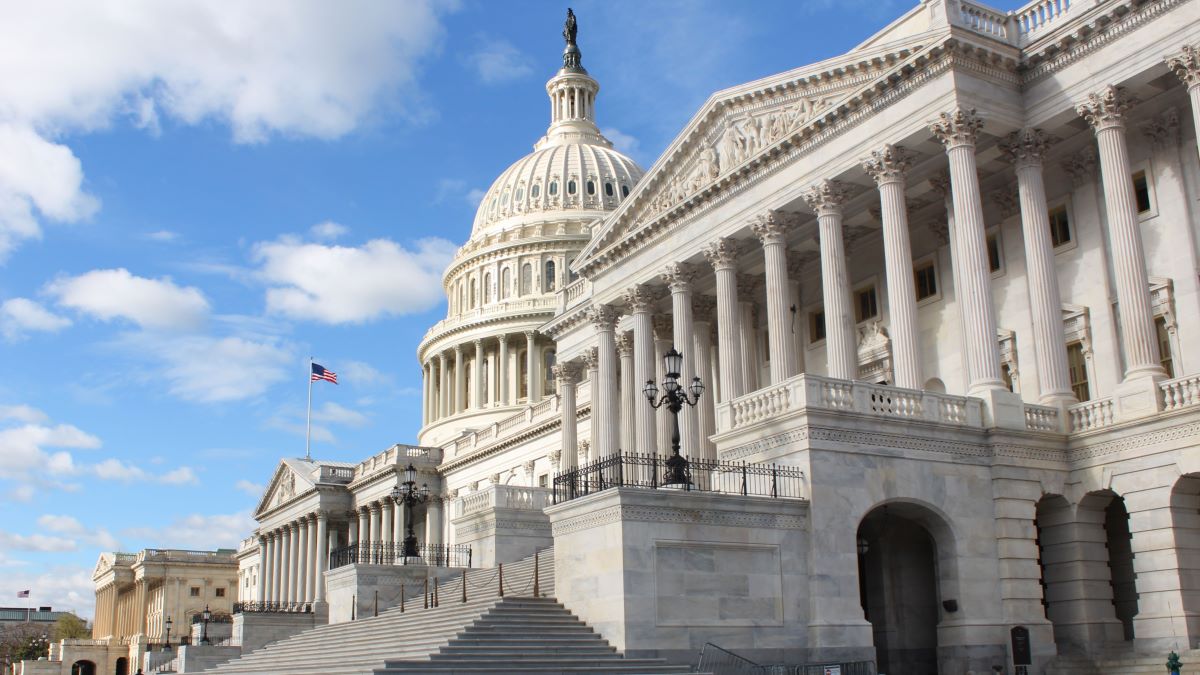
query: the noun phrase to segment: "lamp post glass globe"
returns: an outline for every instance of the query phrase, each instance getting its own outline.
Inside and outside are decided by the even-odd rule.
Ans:
[[[166,630],[165,635],[165,640],[164,651],[168,651],[170,648],[170,633],[173,622],[169,615],[165,620],[164,625]]]
[[[672,416],[672,454],[666,461],[666,470],[663,477],[663,483],[667,485],[681,484],[687,486],[691,484],[688,460],[680,455],[680,436],[678,416],[685,404],[690,408],[696,405],[704,391],[704,387],[699,377],[694,377],[689,387],[685,389],[679,381],[683,363],[683,354],[673,347],[663,356],[665,376],[662,385],[663,393],[660,400],[659,389],[651,379],[643,388],[643,393],[652,407],[657,409],[665,405]]]
[[[413,526],[413,506],[427,501],[429,497],[429,489],[427,484],[422,484],[420,489],[416,489],[416,470],[411,462],[405,470],[405,480],[401,485],[394,488],[391,495],[394,502],[405,507],[406,535],[402,543],[402,554],[405,558],[412,557],[419,557],[419,549]]]
[[[206,604],[205,608],[202,614],[203,624],[202,629],[201,644],[206,645],[211,644],[207,636],[207,626],[211,618],[211,613],[208,605]]]

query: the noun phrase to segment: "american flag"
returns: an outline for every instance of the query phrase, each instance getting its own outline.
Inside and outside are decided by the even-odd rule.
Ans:
[[[315,363],[311,363],[312,368],[311,381],[315,381],[322,380],[337,384],[337,374],[324,368],[324,367]]]
[[[30,590],[28,590],[18,591],[17,596],[19,598],[29,598],[30,596]]]

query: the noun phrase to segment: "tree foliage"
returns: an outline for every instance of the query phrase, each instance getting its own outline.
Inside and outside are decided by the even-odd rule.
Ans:
[[[54,625],[50,634],[52,641],[56,642],[62,639],[91,638],[91,630],[83,619],[73,614],[68,613],[60,616]]]

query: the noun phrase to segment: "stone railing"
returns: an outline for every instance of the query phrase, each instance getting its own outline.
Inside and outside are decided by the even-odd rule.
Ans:
[[[1200,404],[1200,375],[1192,375],[1163,382],[1159,385],[1162,397],[1163,411],[1172,411]]]
[[[1018,47],[1025,46],[1049,33],[1052,27],[1058,27],[1069,14],[1078,15],[1087,9],[1097,5],[1103,0],[1035,0],[1012,12],[1000,12],[985,5],[968,0],[952,0],[947,6],[950,23]]]
[[[1035,1],[1011,13],[1013,24],[1020,35],[1024,37],[1030,36],[1040,33],[1045,27],[1054,22],[1068,12],[1072,3],[1068,0],[1035,0]]]
[[[1026,429],[1033,431],[1046,431],[1055,432],[1060,431],[1060,426],[1059,413],[1058,409],[1052,407],[1030,404],[1024,404],[1025,425]]]
[[[321,465],[318,481],[321,483],[348,483],[352,481],[355,475],[355,469],[352,467],[344,467]]]
[[[981,4],[977,4],[966,0],[958,0],[957,4],[959,24],[978,32],[1007,42],[1009,35],[1010,16]]]
[[[919,420],[959,426],[983,427],[983,406],[979,399],[827,378],[803,373],[778,385],[763,389],[719,405],[717,411],[718,431],[727,431],[770,420],[787,413],[807,409],[841,410],[879,418]]]
[[[1114,406],[1111,398],[1088,401],[1071,406],[1067,410],[1069,417],[1069,432],[1076,432],[1093,430],[1109,426],[1114,423]]]
[[[437,447],[426,447],[397,444],[360,463],[353,468],[354,480],[373,474],[382,468],[394,465],[406,464],[415,460],[419,461],[423,460],[436,465],[441,462],[443,454],[442,449]]]
[[[558,309],[560,313],[577,304],[589,296],[591,287],[589,281],[581,278],[565,286],[558,294]]]
[[[476,451],[512,435],[515,430],[523,429],[536,422],[543,422],[560,414],[561,397],[556,394],[546,396],[539,402],[524,408],[518,412],[482,428],[466,433],[443,446],[444,450],[452,456],[459,457]],[[576,386],[576,395],[577,407],[582,407],[586,404],[590,404],[590,383],[586,381]]]
[[[155,549],[145,549],[137,554],[137,562],[171,562],[194,563],[212,563],[227,564],[234,560],[234,552],[228,549],[212,551],[169,550]]]
[[[473,324],[494,317],[525,312],[539,312],[555,310],[559,304],[557,295],[543,296],[493,303],[465,312],[456,315],[438,322],[429,328],[425,334],[424,341],[458,327]]]
[[[466,516],[499,508],[522,510],[541,510],[552,503],[552,490],[548,488],[502,485],[491,485],[481,490],[459,498],[457,504],[456,513],[458,517]]]

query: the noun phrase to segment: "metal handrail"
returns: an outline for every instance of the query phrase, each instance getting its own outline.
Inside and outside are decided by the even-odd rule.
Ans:
[[[311,603],[282,602],[278,601],[249,601],[233,603],[233,614],[246,613],[312,613],[313,609]]]
[[[352,564],[397,565],[417,565],[433,567],[472,567],[472,551],[469,545],[435,545],[425,544],[417,547],[418,556],[404,556],[404,542],[361,542],[333,550],[329,556],[329,570]]]
[[[631,487],[649,489],[667,488],[680,490],[749,496],[764,496],[783,499],[804,499],[804,472],[797,468],[772,464],[754,464],[695,459],[688,461],[683,473],[685,480],[678,482],[666,482],[663,477],[670,476],[668,458],[660,455],[618,452],[595,460],[571,471],[558,474],[553,479],[554,503],[560,503],[615,487]]]

